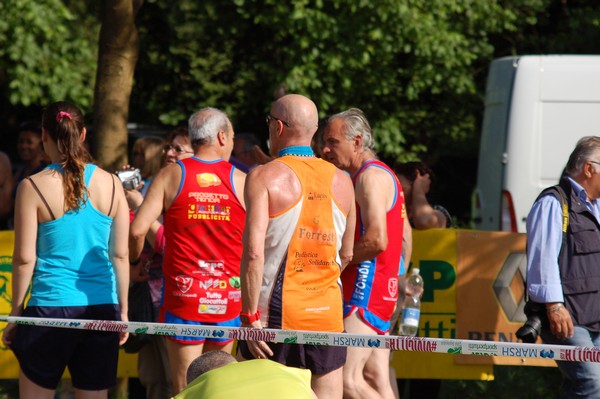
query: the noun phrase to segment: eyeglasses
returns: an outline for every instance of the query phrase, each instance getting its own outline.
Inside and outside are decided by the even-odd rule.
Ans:
[[[269,125],[272,119],[273,120],[281,121],[286,127],[290,127],[290,124],[287,122],[281,119],[275,117],[270,114],[269,113],[266,117],[266,124]]]
[[[600,165],[600,162],[596,162],[596,161],[589,160],[589,162],[595,164]]]
[[[187,153],[191,153],[194,151],[189,151],[184,149],[184,148],[179,147],[175,147],[171,145],[166,145],[163,147],[163,151],[166,153],[172,150],[179,154]]]

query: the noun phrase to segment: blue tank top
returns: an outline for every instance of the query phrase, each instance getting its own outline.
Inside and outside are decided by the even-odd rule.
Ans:
[[[117,304],[116,280],[109,254],[109,241],[113,219],[97,210],[86,197],[78,210],[70,210],[58,219],[38,224],[38,236],[36,245],[37,259],[32,280],[32,290],[28,306],[83,306],[103,304]],[[96,166],[89,164],[85,166],[84,183],[87,187]],[[61,171],[60,166],[51,163],[48,168]]]

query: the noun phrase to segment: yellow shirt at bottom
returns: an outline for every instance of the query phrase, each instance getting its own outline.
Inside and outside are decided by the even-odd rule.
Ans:
[[[191,399],[195,398],[210,399],[262,399],[266,398],[309,399],[313,398],[311,388],[311,374],[310,370],[289,367],[273,361],[264,359],[256,359],[241,362],[231,363],[205,373],[190,383],[184,390],[174,397],[174,399]]]

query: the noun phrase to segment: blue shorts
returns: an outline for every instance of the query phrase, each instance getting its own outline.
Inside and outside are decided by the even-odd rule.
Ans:
[[[356,311],[357,311],[360,317],[369,327],[375,331],[380,335],[384,335],[389,332],[391,325],[390,320],[386,321],[380,318],[373,313],[364,308],[348,303],[344,303],[343,310],[343,317],[345,318],[349,316]]]
[[[406,270],[405,263],[404,255],[401,255],[399,269],[399,276],[402,276],[406,274]]]
[[[198,326],[206,325],[209,326],[241,327],[241,321],[239,316],[233,319],[227,321],[210,323],[211,322],[200,322],[183,319],[167,311],[164,311],[164,323],[179,324]],[[184,344],[201,344],[206,341],[215,345],[226,345],[231,342],[233,342],[233,339],[208,337],[173,336],[169,336],[166,338]]]
[[[34,383],[46,389],[56,389],[67,366],[69,370],[74,387],[83,390],[103,390],[113,387],[116,383],[119,346],[119,333],[64,328],[22,325],[17,325],[15,337],[11,347],[18,360],[22,372]],[[52,307],[32,306],[25,308],[22,317],[104,320],[120,320],[119,305],[107,304],[103,305],[60,307]]]

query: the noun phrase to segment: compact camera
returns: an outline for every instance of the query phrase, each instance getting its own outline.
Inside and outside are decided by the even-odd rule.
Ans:
[[[122,183],[124,189],[131,190],[137,188],[142,181],[141,173],[139,169],[132,169],[130,170],[124,170],[116,172],[116,174]]]
[[[548,327],[548,320],[545,305],[531,301],[527,301],[525,305],[524,312],[527,317],[527,319],[523,326],[518,329],[516,333],[517,338],[521,339],[525,343],[534,343],[536,342],[541,331],[542,327]]]

